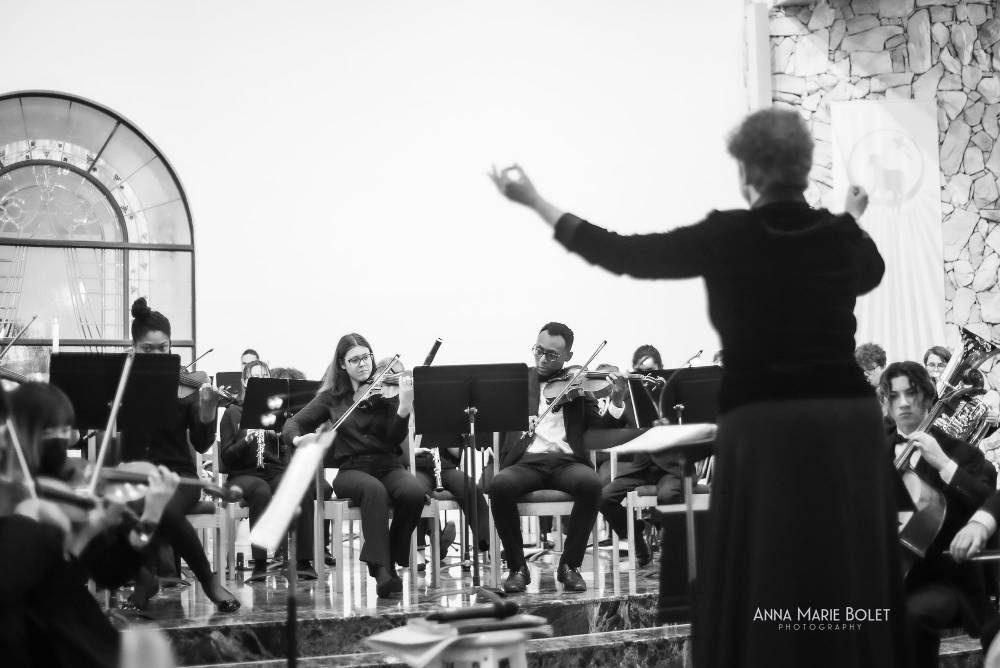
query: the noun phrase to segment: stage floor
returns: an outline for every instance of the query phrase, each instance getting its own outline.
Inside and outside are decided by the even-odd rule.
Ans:
[[[438,588],[429,587],[429,575],[400,568],[405,591],[390,598],[377,598],[374,582],[362,564],[354,562],[350,588],[341,594],[334,591],[331,571],[323,581],[299,581],[296,590],[299,626],[299,651],[301,656],[351,655],[368,651],[364,641],[369,635],[407,623],[407,619],[447,607],[457,608],[490,601],[472,587],[472,572],[463,570],[455,556],[442,571]],[[162,590],[149,604],[148,619],[167,632],[181,665],[206,664],[274,659],[285,655],[285,628],[288,580],[278,571],[262,582],[246,584],[241,578],[225,583],[243,605],[236,613],[219,613],[196,584]],[[657,561],[633,574],[620,573],[616,581],[611,575],[610,548],[600,549],[600,562],[605,574],[603,590],[593,586],[589,555],[581,571],[588,585],[587,592],[565,592],[555,578],[558,553],[544,553],[529,562],[532,580],[527,593],[508,596],[525,612],[547,618],[557,637],[656,627],[659,580]],[[482,566],[482,581],[486,584],[490,566]]]

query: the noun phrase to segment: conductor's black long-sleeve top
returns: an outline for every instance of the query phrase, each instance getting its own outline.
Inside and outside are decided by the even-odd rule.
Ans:
[[[660,234],[619,235],[565,213],[556,223],[556,239],[572,252],[615,273],[653,279],[704,277],[710,317],[721,339],[726,358],[719,401],[721,413],[751,402],[778,399],[871,396],[872,390],[854,360],[856,321],[853,313],[857,297],[877,287],[886,267],[875,245],[849,214],[835,215],[824,209],[812,209],[799,195],[780,198],[761,198],[751,210],[712,211],[702,222]]]

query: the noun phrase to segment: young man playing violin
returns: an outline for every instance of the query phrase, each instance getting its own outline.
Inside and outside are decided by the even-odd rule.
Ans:
[[[533,435],[509,433],[505,435],[499,456],[499,471],[490,484],[491,509],[499,536],[504,548],[510,572],[504,584],[504,590],[513,593],[524,591],[531,578],[524,557],[517,502],[524,494],[541,489],[554,489],[568,493],[574,497],[564,549],[557,571],[557,579],[567,591],[586,591],[586,585],[579,570],[600,505],[602,485],[583,445],[584,432],[589,428],[610,426],[623,412],[624,383],[616,383],[607,417],[601,417],[597,399],[581,395],[550,410],[534,427]],[[572,358],[573,332],[563,323],[550,322],[542,327],[532,350],[536,365],[529,377],[530,406],[536,407],[538,416],[546,411],[545,386],[559,376],[565,363]]]
[[[914,666],[938,666],[939,629],[963,626],[973,638],[979,635],[984,622],[995,615],[991,608],[981,568],[977,564],[959,563],[944,554],[955,535],[996,488],[997,472],[977,448],[937,430],[917,431],[934,403],[936,391],[926,369],[915,361],[891,363],[882,374],[878,389],[886,413],[895,423],[888,434],[891,459],[898,459],[909,441],[916,446],[910,460],[913,470],[928,484],[943,495],[947,506],[943,525],[924,557],[911,567],[905,579],[906,605],[906,621],[910,631]]]

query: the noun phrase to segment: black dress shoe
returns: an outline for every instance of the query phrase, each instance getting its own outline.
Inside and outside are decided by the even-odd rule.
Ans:
[[[326,566],[332,567],[336,565],[336,559],[332,555],[328,547],[324,551],[324,562]]]
[[[401,578],[389,576],[381,581],[377,581],[376,588],[377,596],[381,598],[387,597],[394,593],[402,592],[403,588],[403,584]]]
[[[234,598],[230,599],[224,599],[216,602],[216,607],[219,612],[228,613],[234,612],[240,608],[241,604],[239,600]]]
[[[511,569],[509,575],[505,581],[503,587],[504,591],[508,593],[521,593],[526,591],[526,586],[530,581],[530,574],[526,565],[522,565],[517,569]]]
[[[564,564],[559,564],[557,575],[557,580],[564,584],[564,590],[578,592],[586,591],[587,587],[585,582],[582,577],[577,568],[571,568]]]
[[[307,580],[314,580],[318,579],[318,575],[314,568],[311,560],[306,559],[297,560],[296,568],[297,576]]]
[[[636,533],[635,536],[635,547],[634,545],[636,562],[638,567],[644,567],[652,561],[652,552],[646,538],[644,533]]]

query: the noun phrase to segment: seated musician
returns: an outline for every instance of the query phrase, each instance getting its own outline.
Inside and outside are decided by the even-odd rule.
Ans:
[[[257,362],[261,360],[256,350],[252,349],[245,349],[241,355],[241,370],[245,370],[247,366],[253,362]]]
[[[134,430],[122,433],[121,452],[122,461],[148,461],[163,466],[183,476],[198,477],[191,446],[203,453],[214,444],[216,433],[216,399],[203,399],[201,392],[196,392],[163,409],[174,411],[175,419],[169,427],[147,431]],[[172,546],[174,550],[188,565],[208,596],[221,612],[232,612],[240,607],[240,602],[220,584],[218,575],[213,573],[197,534],[186,517],[200,501],[201,491],[197,486],[180,486],[164,511],[158,538]],[[169,320],[162,314],[151,310],[144,297],[133,302],[131,332],[136,352],[142,354],[171,354],[171,328]],[[158,582],[149,569],[138,580],[128,606],[144,609],[150,597],[157,592]],[[202,420],[202,415],[211,416],[207,422]]]
[[[413,403],[412,378],[400,377],[399,396],[390,398],[378,396],[358,407],[340,427],[325,461],[326,466],[339,469],[332,485],[338,498],[351,500],[360,507],[364,540],[359,559],[367,563],[370,575],[375,578],[377,594],[382,597],[402,591],[402,582],[394,566],[409,566],[409,539],[418,522],[425,502],[424,488],[397,458],[403,453],[401,445],[408,433],[408,422]],[[324,376],[321,387],[312,401],[285,423],[282,434],[285,443],[293,446],[317,439],[314,431],[326,422],[338,420],[354,402],[355,392],[376,373],[371,345],[362,335],[353,333],[342,337],[337,344],[334,358]]]
[[[467,489],[476,496],[478,526],[475,530],[477,549],[482,552],[489,549],[489,509],[483,492],[460,467],[462,455],[462,450],[458,447],[449,447],[445,441],[450,440],[458,445],[463,437],[459,435],[451,437],[424,437],[421,444],[425,448],[436,448],[439,454],[441,487],[453,496],[467,519],[471,522],[466,494]],[[437,487],[434,457],[429,449],[415,453],[415,475],[427,494],[431,494]],[[455,526],[449,521],[443,528],[440,540],[442,560],[447,549],[455,539]],[[424,544],[424,536],[430,533],[430,519],[424,518],[418,531],[418,547]]]
[[[905,582],[907,624],[910,630],[915,666],[937,666],[940,629],[962,626],[973,636],[978,636],[983,623],[992,615],[981,568],[973,564],[959,564],[943,553],[958,532],[995,489],[997,474],[978,449],[967,443],[953,438],[936,429],[930,431],[916,431],[934,404],[936,391],[924,367],[919,362],[908,361],[891,363],[883,373],[879,387],[879,393],[888,416],[895,422],[895,428],[888,436],[893,448],[888,453],[895,459],[910,440],[916,445],[914,470],[925,482],[943,494],[947,509],[942,528],[928,549],[925,558],[916,562],[908,572]]]
[[[880,379],[887,363],[887,356],[885,350],[877,344],[873,343],[866,343],[858,346],[854,352],[855,360],[864,373],[870,385],[875,388],[879,387]]]
[[[505,435],[499,458],[500,470],[490,484],[491,508],[499,537],[503,544],[510,572],[503,586],[506,592],[524,592],[531,577],[525,562],[517,503],[519,498],[530,492],[542,489],[555,489],[572,495],[574,500],[563,553],[558,567],[557,578],[567,591],[586,591],[586,585],[579,570],[601,502],[601,483],[583,446],[583,435],[588,428],[608,425],[600,415],[596,400],[582,396],[548,412],[535,426],[533,436],[509,433]],[[532,349],[536,365],[530,376],[530,406],[538,406],[538,416],[547,408],[543,391],[547,382],[554,377],[572,357],[573,333],[565,324],[552,322],[543,326]],[[616,419],[624,412],[619,390],[608,413]]]
[[[652,345],[647,344],[638,347],[633,353],[632,362],[632,371],[635,373],[644,373],[655,370],[662,370],[663,366],[662,357],[659,351]]]
[[[0,508],[0,563],[4,564],[5,576],[0,582],[0,653],[6,666],[83,666],[118,667],[122,653],[121,638],[86,586],[89,577],[102,587],[116,587],[133,578],[146,558],[150,537],[156,530],[163,510],[177,486],[179,477],[162,467],[150,473],[147,492],[138,517],[121,502],[101,501],[90,511],[45,496],[42,484],[66,480],[73,468],[67,465],[67,448],[71,441],[73,409],[67,397],[58,388],[42,383],[26,383],[10,394],[11,414],[29,471],[39,483],[40,499],[28,498],[26,492],[10,484],[3,486]],[[12,456],[9,441],[3,458]]]
[[[268,429],[239,429],[244,409],[233,403],[226,409],[220,424],[220,458],[223,470],[228,474],[227,487],[238,486],[241,490],[249,511],[251,528],[255,525],[266,509],[290,459],[288,448],[283,444],[275,431]],[[313,550],[313,524],[315,491],[305,494],[297,522],[298,557],[296,567],[304,577],[316,577],[310,556]],[[270,378],[268,366],[260,361],[251,361],[242,369],[242,396],[251,377]],[[267,554],[265,549],[254,545],[252,551],[254,566],[249,580],[258,579],[267,572]],[[331,490],[325,489],[327,499]]]

